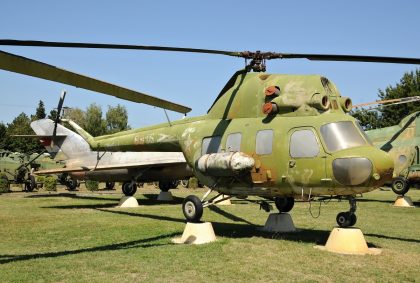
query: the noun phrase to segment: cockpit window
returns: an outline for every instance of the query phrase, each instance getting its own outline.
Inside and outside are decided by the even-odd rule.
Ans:
[[[367,142],[371,145],[373,145],[372,141],[371,140],[364,130],[363,129],[359,122],[357,121],[356,120],[356,124],[363,136]]]
[[[356,127],[351,121],[344,121],[340,122],[336,122],[323,125],[320,129],[322,136],[329,151],[333,152],[354,147],[366,145],[366,142],[363,138],[360,132]]]

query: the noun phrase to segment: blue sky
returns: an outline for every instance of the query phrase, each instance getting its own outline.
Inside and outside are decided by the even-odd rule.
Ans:
[[[239,51],[246,50],[256,50],[297,53],[349,54],[409,57],[420,57],[419,1],[243,1],[67,1],[37,1],[3,0],[1,5],[0,38],[9,39],[21,39],[173,46]],[[188,116],[204,114],[231,75],[245,65],[242,59],[215,55],[135,51],[69,49],[25,47],[0,47],[2,50],[38,60],[189,106],[194,109]],[[108,105],[124,104],[129,112],[129,123],[133,128],[166,121],[163,110],[56,83],[7,72],[0,70],[0,121],[8,123],[22,111],[28,114],[34,113],[39,100],[43,100],[48,110],[56,106],[60,90],[67,89],[66,106],[84,108],[95,101],[106,111]],[[315,62],[300,60],[268,61],[268,73],[309,74],[320,74],[326,76],[337,85],[343,96],[350,96],[355,104],[377,99],[378,90],[397,83],[404,73],[416,69],[413,65],[332,62]],[[171,119],[181,118],[179,113],[169,112]]]

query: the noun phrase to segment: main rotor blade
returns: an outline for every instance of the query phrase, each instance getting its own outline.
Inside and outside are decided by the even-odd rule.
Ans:
[[[275,58],[284,59],[290,59],[303,58],[314,61],[333,61],[356,62],[361,62],[384,63],[389,63],[410,64],[420,64],[420,58],[391,57],[375,56],[351,55],[342,55],[320,54],[297,54],[289,53],[291,54],[281,53],[273,53],[273,57],[269,59],[277,59]]]
[[[16,40],[4,39],[0,41],[0,45],[23,46],[46,47],[54,47],[77,48],[107,49],[118,49],[141,50],[166,51],[185,52],[215,54],[233,56],[241,56],[241,52],[236,52],[206,49],[188,48],[173,47],[151,46],[136,45],[116,44],[88,43],[64,42],[37,41],[31,40]]]
[[[338,61],[388,63],[413,64],[420,64],[420,58],[389,57],[379,56],[347,55],[319,54],[280,53],[272,52],[253,52],[245,51],[241,52],[205,49],[173,47],[153,46],[136,45],[114,44],[87,43],[65,42],[36,41],[32,40],[22,40],[0,39],[0,45],[19,46],[52,47],[81,48],[112,49],[150,50],[161,51],[168,51],[185,52],[198,53],[215,54],[246,58],[247,59],[264,59],[268,60],[273,59],[296,59],[301,58],[316,61]]]
[[[62,83],[113,96],[123,99],[135,102],[142,103],[186,114],[191,108],[158,98],[136,91],[132,90],[86,76],[69,71],[38,61],[9,53],[0,51],[0,69],[31,76],[48,80]]]

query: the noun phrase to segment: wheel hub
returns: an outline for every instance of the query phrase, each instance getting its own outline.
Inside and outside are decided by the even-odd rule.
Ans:
[[[193,217],[195,214],[195,208],[194,204],[190,201],[188,201],[185,205],[185,211],[188,216]]]

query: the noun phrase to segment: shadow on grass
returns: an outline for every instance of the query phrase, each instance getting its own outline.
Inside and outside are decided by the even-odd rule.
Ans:
[[[27,196],[24,198],[54,198],[65,197],[73,199],[74,199],[96,200],[116,201],[120,199],[114,196],[110,198],[100,197],[89,195],[85,195],[74,193],[54,193],[52,194],[40,194]]]
[[[120,197],[113,196],[108,198],[97,196],[77,194],[75,193],[55,193],[51,194],[40,194],[27,196],[24,198],[61,198],[61,197],[74,199],[87,200],[110,201],[119,202]],[[157,195],[153,194],[144,194],[145,199],[141,198],[137,198],[140,205],[150,206],[154,205],[169,204],[182,204],[184,198],[173,196],[173,201],[157,201]],[[59,206],[55,208],[60,208]],[[84,208],[83,206],[80,208]],[[78,207],[73,207],[76,208]]]
[[[357,202],[372,202],[385,203],[392,204],[396,201],[394,200],[382,200],[372,199],[361,198],[357,199]]]
[[[55,209],[92,209],[107,208],[111,208],[116,207],[116,203],[108,203],[104,204],[102,203],[100,204],[90,204],[70,205],[52,206],[48,206],[42,207],[40,208]]]
[[[212,206],[207,207],[210,208],[208,209],[223,216],[226,218],[236,222],[241,222],[245,223],[249,225],[254,225],[254,224],[245,219],[242,218],[232,214],[226,211],[221,209],[220,207],[212,205]]]
[[[213,222],[213,224],[216,235],[224,237],[233,238],[244,238],[259,237],[269,239],[280,240],[284,240],[317,244],[325,244],[326,241],[331,231],[322,230],[306,229],[300,229],[296,232],[290,233],[271,233],[258,230],[261,226],[250,225],[246,224],[229,223]]]
[[[106,251],[111,251],[127,249],[140,248],[148,248],[152,247],[168,245],[169,244],[165,244],[151,243],[159,240],[167,238],[172,238],[179,233],[171,233],[167,234],[149,238],[138,240],[120,243],[101,246],[89,248],[85,248],[76,250],[51,252],[30,254],[18,255],[0,255],[0,264],[10,263],[13,262],[44,258],[54,258],[63,256],[87,253]]]
[[[146,218],[163,221],[167,221],[181,223],[185,223],[185,220],[183,219],[175,218],[166,216],[149,214],[140,213],[136,213],[124,211],[112,210],[97,208],[96,210],[103,212],[109,213],[122,215],[135,217]]]
[[[420,243],[420,240],[418,239],[411,239],[396,237],[383,235],[375,234],[365,234],[365,236],[369,236],[379,238],[387,239],[391,240],[395,240],[409,242],[416,243]]]
[[[138,198],[139,205],[151,206],[155,205],[168,204],[182,204],[184,198],[173,196],[173,200],[171,201],[159,201],[157,200],[158,194],[143,194],[142,196],[146,197],[144,198]]]

